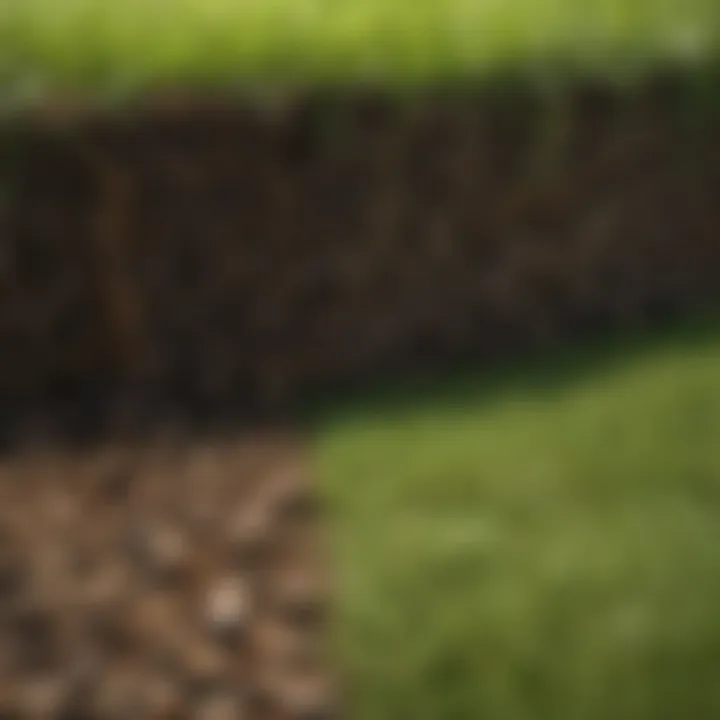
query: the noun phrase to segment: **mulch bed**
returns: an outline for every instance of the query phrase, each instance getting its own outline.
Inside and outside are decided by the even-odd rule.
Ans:
[[[334,695],[325,660],[327,567],[321,559],[317,499],[312,495],[301,442],[288,436],[263,432],[254,436],[205,438],[154,434],[144,441],[110,440],[84,448],[55,444],[28,445],[0,458],[0,718],[128,719],[192,718],[197,720],[335,718]]]

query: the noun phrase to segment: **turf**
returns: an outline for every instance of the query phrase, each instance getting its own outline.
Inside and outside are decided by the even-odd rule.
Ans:
[[[490,74],[521,68],[533,73],[557,64],[568,70],[612,76],[667,65],[702,65],[717,56],[720,36],[720,11],[716,0],[435,0],[122,0],[1,0],[0,5],[0,83],[6,95],[42,93],[49,88],[85,88],[111,93],[147,87],[159,82],[222,83],[282,83],[375,81],[404,83]]]
[[[331,511],[338,582],[337,656],[348,685],[349,716],[358,720],[711,720],[720,717],[720,446],[720,323],[706,321],[639,342],[623,340],[491,372],[465,371],[442,380],[415,382],[390,392],[393,386],[326,408],[319,425],[318,460]]]

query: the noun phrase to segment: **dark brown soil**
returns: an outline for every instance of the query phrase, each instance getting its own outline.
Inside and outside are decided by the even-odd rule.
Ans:
[[[299,97],[265,106],[223,98],[159,98],[121,113],[65,115],[51,106],[5,130],[5,201],[0,219],[0,397],[5,414],[17,418],[17,406],[54,397],[95,401],[115,386],[160,394],[189,408],[224,404],[246,409],[287,407],[310,388],[467,354],[478,358],[517,347],[549,343],[606,325],[639,324],[675,309],[702,304],[720,297],[720,124],[710,111],[691,116],[682,103],[688,88],[660,84],[626,93],[606,88],[574,88],[555,104],[527,91],[428,93],[404,101],[361,93]]]
[[[300,442],[288,436],[261,434],[201,440],[157,435],[143,442],[109,441],[91,448],[69,450],[57,445],[29,445],[0,461],[0,717],[38,720],[95,718],[99,719],[286,720],[336,717],[325,655],[328,570],[320,553],[318,512]]]

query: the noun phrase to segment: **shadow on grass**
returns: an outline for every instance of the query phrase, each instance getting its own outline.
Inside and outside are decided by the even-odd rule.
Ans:
[[[395,371],[382,374],[374,380],[337,385],[335,389],[304,400],[300,406],[299,419],[304,426],[313,429],[348,416],[402,413],[422,405],[438,403],[445,407],[462,407],[481,398],[489,405],[507,395],[520,393],[535,397],[567,388],[592,376],[607,373],[657,353],[692,355],[706,351],[720,342],[720,307],[714,306],[706,311],[679,314],[641,329],[607,331],[573,341],[564,341],[549,349],[531,349],[485,360],[464,360],[427,367],[410,373]]]

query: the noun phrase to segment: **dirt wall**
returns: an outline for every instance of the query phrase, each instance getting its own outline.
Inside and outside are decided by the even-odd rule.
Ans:
[[[101,397],[100,389],[127,387],[196,403],[235,402],[241,407],[281,405],[308,388],[470,353],[481,357],[518,346],[550,342],[602,324],[633,323],[720,295],[720,123],[707,115],[701,129],[687,125],[672,91],[655,87],[625,95],[600,89],[577,89],[550,104],[527,93],[433,93],[400,102],[381,95],[308,96],[262,106],[213,98],[165,98],[114,113],[82,113],[67,119],[54,107],[3,128],[5,181],[0,230],[0,395],[7,410],[52,397]]]

